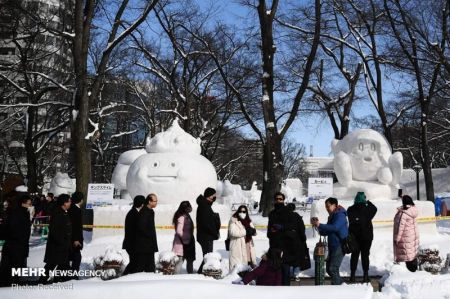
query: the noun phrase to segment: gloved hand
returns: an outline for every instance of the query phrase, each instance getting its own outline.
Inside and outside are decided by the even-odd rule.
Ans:
[[[250,227],[246,227],[246,236],[251,236],[255,235],[256,231],[254,228]]]

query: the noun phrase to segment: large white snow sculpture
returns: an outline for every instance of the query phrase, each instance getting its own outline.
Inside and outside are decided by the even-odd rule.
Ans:
[[[364,191],[368,199],[373,200],[395,198],[399,186],[403,165],[403,158],[400,152],[393,153],[389,144],[385,138],[379,133],[370,129],[360,129],[349,134],[341,140],[334,140],[332,143],[332,149],[335,156],[334,161],[334,170],[339,183],[334,184],[334,195],[341,199],[353,199],[356,193],[360,191]]]
[[[73,181],[69,176],[67,173],[65,173],[57,172],[55,176],[50,183],[50,186],[48,192],[53,193],[55,197],[56,197],[62,194],[71,194],[75,191],[76,187]]]
[[[198,195],[202,193],[208,187],[216,188],[217,182],[217,174],[211,162],[200,154],[201,152],[200,141],[184,131],[179,125],[177,121],[174,121],[171,127],[163,132],[159,133],[147,141],[146,149],[147,153],[136,159],[131,165],[127,173],[126,182],[127,189],[133,199],[137,195],[142,195],[146,196],[150,193],[154,193],[158,196],[159,204],[175,204],[185,200],[190,200],[192,204]]]
[[[139,157],[147,153],[145,149],[136,149],[134,150],[130,150],[123,153],[119,156],[117,164],[112,174],[111,183],[113,183],[115,188],[121,191],[121,198],[125,199],[129,199],[129,195],[127,191],[126,181],[126,177],[131,164]]]

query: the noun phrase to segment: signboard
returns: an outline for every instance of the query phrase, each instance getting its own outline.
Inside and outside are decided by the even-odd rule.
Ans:
[[[91,209],[95,206],[103,206],[112,205],[113,198],[114,194],[114,184],[89,184],[88,187],[87,200],[86,205],[86,209]]]
[[[308,181],[308,198],[309,196],[316,197],[325,197],[332,196],[333,192],[333,178],[309,178]]]

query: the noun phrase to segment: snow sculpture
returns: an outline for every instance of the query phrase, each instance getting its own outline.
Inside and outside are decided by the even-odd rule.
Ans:
[[[165,131],[160,133],[147,140],[146,153],[138,158],[131,164],[126,177],[126,187],[133,199],[137,194],[146,196],[150,193],[155,193],[158,197],[159,204],[175,204],[185,200],[189,200],[193,203],[198,195],[203,193],[204,189],[208,187],[216,188],[217,182],[217,174],[211,162],[200,154],[201,152],[200,141],[184,131],[179,125],[177,121],[174,121],[171,127]]]
[[[55,176],[50,183],[50,185],[49,192],[54,194],[55,198],[56,197],[62,194],[71,194],[76,191],[75,190],[75,186],[76,187],[73,181],[69,176],[67,173],[65,173],[57,172]]]
[[[334,170],[339,183],[334,184],[334,195],[340,199],[352,199],[358,191],[363,191],[370,200],[395,198],[397,193],[402,172],[403,164],[403,158],[400,152],[392,153],[391,147],[387,141],[382,135],[375,131],[370,129],[360,129],[349,134],[341,140],[334,140],[332,143],[332,149],[335,156],[334,161]]]
[[[145,149],[136,149],[134,150],[130,150],[123,153],[119,156],[117,164],[113,171],[111,181],[114,185],[115,189],[121,190],[121,198],[125,199],[129,199],[129,195],[127,191],[126,182],[126,177],[131,164],[139,157],[147,153]]]

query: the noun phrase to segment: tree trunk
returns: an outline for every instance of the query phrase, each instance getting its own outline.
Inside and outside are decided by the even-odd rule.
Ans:
[[[264,172],[262,192],[261,197],[260,204],[260,212],[262,212],[264,217],[267,217],[269,213],[273,208],[274,200],[274,194],[280,191],[283,178],[284,169],[284,165],[282,163],[282,158],[281,141],[278,135],[278,142],[276,141],[277,137],[272,138],[271,140],[264,144],[264,157],[263,168]]]
[[[434,185],[432,175],[431,162],[429,149],[428,142],[428,129],[427,131],[428,125],[427,118],[429,111],[429,101],[430,100],[426,99],[421,102],[422,113],[421,122],[421,143],[422,163],[426,192],[426,197],[428,201],[434,202]]]
[[[85,82],[81,82],[76,92],[75,99],[76,107],[78,110],[78,115],[74,122],[73,132],[74,132],[73,140],[74,144],[75,163],[76,183],[76,190],[82,192],[83,194],[87,194],[88,186],[91,180],[91,140],[84,138],[87,136],[89,129],[89,98],[83,84]]]
[[[28,192],[33,193],[38,192],[37,173],[37,157],[33,143],[33,128],[35,123],[36,111],[37,108],[30,106],[27,110],[27,124],[25,140],[25,146],[27,165],[27,180]]]

